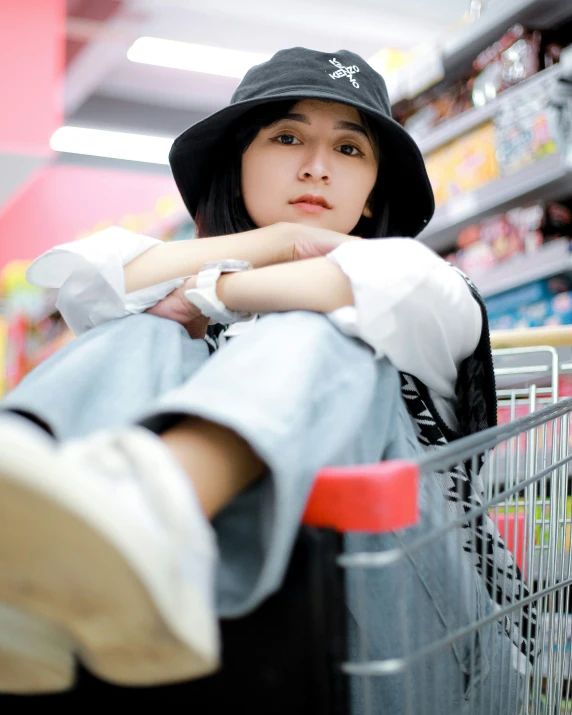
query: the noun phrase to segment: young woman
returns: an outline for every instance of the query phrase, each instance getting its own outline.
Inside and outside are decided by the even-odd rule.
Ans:
[[[427,424],[440,433],[437,443],[495,422],[493,378],[473,384],[471,414],[481,409],[478,427],[463,423],[468,365],[481,365],[489,352],[485,313],[466,279],[414,238],[430,220],[435,205],[421,155],[412,140],[392,118],[384,81],[361,57],[346,51],[330,54],[298,48],[282,51],[246,75],[229,106],[187,130],[174,143],[170,158],[176,182],[203,239],[167,244],[116,228],[50,250],[30,266],[30,282],[59,289],[58,307],[78,338],[36,369],[3,401],[0,425],[0,615],[7,625],[0,652],[11,673],[0,682],[5,690],[28,692],[64,689],[72,683],[74,653],[98,676],[118,684],[153,684],[198,677],[217,668],[219,661],[217,618],[245,615],[279,587],[314,476],[321,467],[419,456],[422,444],[431,447]],[[423,691],[429,712],[443,712],[443,690],[448,691],[446,713],[463,712],[469,698],[502,697],[516,705],[518,677],[510,662],[515,646],[497,623],[481,631],[474,678],[468,678],[469,638],[458,642],[412,679],[396,675],[353,686],[354,711],[361,713],[366,699],[380,712],[402,713],[408,699]],[[469,623],[495,609],[475,567],[475,553],[466,559],[453,532],[446,551],[432,554],[431,564],[411,556],[407,605],[426,628],[407,634],[414,645]],[[370,658],[398,657],[403,651],[403,635],[394,618],[397,578],[381,571],[368,586]],[[436,478],[422,483],[420,526],[383,539],[410,541],[444,518],[445,501]],[[355,536],[347,539],[348,550],[380,546],[373,537]],[[364,628],[350,586],[349,617],[353,628]],[[433,418],[415,421],[411,405],[423,399]],[[451,573],[446,594],[437,574]]]

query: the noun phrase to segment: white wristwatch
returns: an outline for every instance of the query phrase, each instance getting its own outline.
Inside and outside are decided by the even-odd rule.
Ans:
[[[227,259],[218,262],[206,264],[198,274],[196,288],[185,291],[185,297],[200,310],[203,315],[210,318],[209,325],[220,323],[227,325],[250,319],[253,314],[230,311],[218,297],[216,293],[216,288],[218,280],[222,274],[253,269],[251,262],[233,259]]]

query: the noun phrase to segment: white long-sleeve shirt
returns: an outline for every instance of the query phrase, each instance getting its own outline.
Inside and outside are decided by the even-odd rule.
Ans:
[[[372,347],[377,358],[387,357],[398,370],[414,375],[426,385],[438,411],[450,427],[457,428],[455,386],[460,363],[475,350],[481,335],[482,319],[480,308],[462,276],[426,246],[412,239],[388,238],[347,242],[327,255],[350,279],[355,305],[343,307],[326,315],[343,333],[359,338]],[[73,332],[78,335],[106,321],[145,311],[185,282],[186,276],[126,294],[123,266],[161,241],[117,227],[111,227],[80,240],[56,246],[36,259],[28,269],[27,278],[31,284],[58,289],[56,306]],[[229,327],[228,334],[243,332],[247,324],[238,324]]]

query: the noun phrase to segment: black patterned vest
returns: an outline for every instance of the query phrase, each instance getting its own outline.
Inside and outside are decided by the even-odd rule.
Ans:
[[[485,305],[477,289],[467,276],[458,271],[466,281],[481,309],[483,325],[480,340],[474,353],[461,363],[456,386],[458,433],[451,430],[438,413],[426,386],[413,376],[401,372],[402,395],[416,426],[419,442],[426,451],[434,451],[457,439],[497,425],[497,401],[487,313]],[[506,547],[492,519],[486,514],[476,520],[474,529],[468,521],[462,528],[463,549],[471,556],[471,560],[484,580],[493,602],[507,607],[529,596],[529,591],[511,553]],[[480,458],[476,474],[470,462],[459,464],[450,470],[439,472],[436,476],[453,518],[457,519],[483,504],[484,489],[480,474],[482,463]],[[533,662],[541,644],[536,644],[537,614],[534,605],[528,605],[504,618],[504,628],[515,646]]]
[[[456,386],[458,431],[454,432],[442,419],[431,398],[427,387],[417,377],[401,372],[402,396],[416,427],[418,439],[424,450],[431,451],[444,447],[450,442],[497,425],[497,407],[495,381],[486,307],[478,291],[468,277],[458,271],[467,282],[481,309],[483,321],[481,336],[475,352],[461,363]],[[462,528],[463,549],[470,555],[471,561],[485,581],[490,596],[496,603],[507,606],[526,597],[529,592],[511,553],[504,544],[492,519],[487,515],[476,520],[475,530],[468,521]],[[473,509],[483,505],[484,489],[479,473],[473,473],[470,463],[463,463],[447,471],[435,474],[453,519],[457,519]],[[504,627],[515,646],[533,662],[536,651],[536,612],[533,607],[525,606],[504,619]],[[219,346],[219,339],[226,326],[218,325],[209,326],[205,339],[212,354]]]

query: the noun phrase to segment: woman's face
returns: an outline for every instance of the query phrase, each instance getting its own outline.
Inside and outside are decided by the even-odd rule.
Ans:
[[[259,228],[279,222],[288,222],[305,224],[349,234],[363,215],[371,218],[371,210],[367,204],[368,198],[376,182],[378,166],[378,151],[374,139],[370,137],[356,109],[343,104],[322,102],[317,100],[304,100],[297,103],[284,118],[261,130],[242,156],[242,190],[244,202],[249,215]]]

